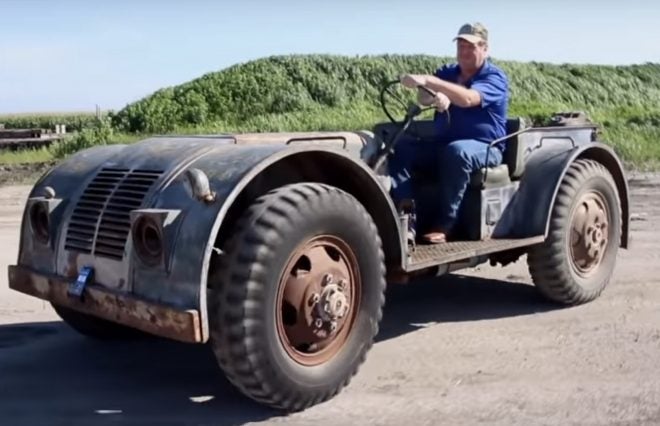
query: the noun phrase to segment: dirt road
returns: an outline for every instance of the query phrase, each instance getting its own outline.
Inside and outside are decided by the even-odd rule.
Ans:
[[[378,341],[349,387],[333,400],[298,414],[283,417],[244,398],[221,375],[208,347],[179,344],[157,339],[126,343],[98,343],[80,337],[59,321],[48,305],[7,289],[6,266],[16,260],[21,210],[29,187],[0,187],[0,407],[0,423],[9,425],[98,424],[216,424],[269,423],[341,425],[453,425],[486,423],[508,425],[660,424],[660,177],[633,180],[633,249],[620,252],[614,280],[600,299],[584,306],[560,309],[543,301],[531,285],[524,260],[500,270],[487,267],[464,274],[389,290],[386,311]]]

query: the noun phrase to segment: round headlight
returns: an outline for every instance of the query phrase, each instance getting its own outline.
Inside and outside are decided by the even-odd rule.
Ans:
[[[49,243],[50,233],[49,216],[46,204],[37,202],[30,207],[29,214],[29,218],[32,231],[33,234],[37,240],[45,244]]]
[[[162,233],[159,227],[154,220],[148,217],[140,217],[135,223],[133,231],[133,239],[134,247],[139,257],[147,264],[155,264],[161,261],[163,250],[163,242]]]

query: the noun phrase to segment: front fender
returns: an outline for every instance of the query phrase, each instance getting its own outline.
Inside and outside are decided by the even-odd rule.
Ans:
[[[154,210],[180,211],[175,221],[175,229],[170,234],[170,239],[175,244],[169,259],[169,264],[161,268],[138,267],[133,269],[134,292],[154,300],[180,303],[182,307],[199,309],[202,340],[206,341],[209,335],[206,293],[208,277],[213,258],[219,251],[218,242],[227,238],[232,232],[235,216],[240,215],[244,208],[242,196],[250,200],[262,194],[255,192],[255,183],[271,179],[273,170],[290,168],[293,163],[297,165],[298,176],[290,177],[289,181],[315,180],[333,184],[353,194],[371,214],[378,227],[391,263],[401,265],[402,247],[395,208],[387,192],[378,182],[374,173],[359,160],[340,150],[316,146],[293,147],[280,145],[232,145],[212,152],[190,163],[187,168],[201,170],[209,179],[210,188],[215,194],[215,201],[209,204],[194,197],[190,183],[184,171],[170,181],[153,203]],[[322,176],[323,169],[332,169],[338,180]],[[167,285],[153,285],[159,282]]]
[[[622,231],[621,246],[627,249],[629,242],[629,192],[628,185],[622,165],[613,150],[605,144],[595,142],[575,147],[568,150],[561,146],[556,149],[541,150],[537,153],[530,156],[525,167],[525,172],[522,178],[518,189],[498,223],[494,232],[494,237],[506,237],[523,238],[541,235],[547,236],[549,231],[551,211],[561,183],[569,167],[575,160],[583,158],[593,159],[604,165],[612,175],[616,184],[621,205],[622,217]]]
[[[34,187],[27,201],[48,207],[51,233],[49,242],[37,241],[26,208],[21,233],[21,245],[17,268],[42,277],[23,281],[27,285],[35,284],[42,291],[44,277],[64,283],[73,281],[84,266],[93,267],[95,289],[180,313],[187,312],[194,318],[194,335],[182,336],[183,340],[205,341],[209,338],[206,296],[209,269],[223,239],[230,235],[234,224],[227,215],[240,215],[245,203],[259,196],[265,180],[288,170],[293,171],[292,178],[333,184],[351,193],[367,208],[379,228],[388,262],[400,267],[403,255],[397,216],[391,200],[373,172],[359,159],[342,150],[315,145],[294,146],[282,144],[240,145],[226,138],[152,139],[128,146],[112,146],[84,151],[47,173]],[[158,228],[162,249],[157,258],[146,259],[136,248],[145,246],[136,225],[150,221]],[[127,207],[126,201],[131,192],[134,179],[143,180],[150,175],[148,187],[142,186],[140,206]],[[88,232],[81,229],[78,217],[91,215],[90,208],[96,209]],[[86,240],[91,248],[80,250],[74,241],[80,233],[90,233]],[[200,178],[208,177],[208,188],[214,195],[200,198]],[[122,234],[114,234],[113,216],[123,216]],[[119,240],[111,254],[98,251],[99,243],[104,245]],[[118,177],[108,184],[108,172]],[[96,206],[90,206],[90,197],[98,200]],[[17,274],[13,284],[21,286]]]
[[[216,245],[219,241],[224,240],[233,229],[236,220],[253,199],[265,192],[267,188],[278,186],[288,183],[307,181],[323,182],[337,187],[353,195],[369,212],[377,227],[382,241],[388,267],[399,268],[403,265],[404,255],[397,212],[387,190],[378,182],[378,178],[362,161],[351,156],[345,152],[334,149],[304,147],[306,148],[282,150],[272,154],[255,164],[235,183],[227,186],[231,190],[217,216],[213,227],[208,237],[200,279],[200,299],[199,303],[204,333],[208,333],[206,293],[209,270]],[[296,170],[293,174],[288,173],[290,169]]]

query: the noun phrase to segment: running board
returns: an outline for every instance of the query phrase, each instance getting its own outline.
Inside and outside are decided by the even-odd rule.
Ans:
[[[508,250],[532,245],[543,242],[546,237],[540,236],[518,239],[494,239],[482,241],[460,241],[436,244],[421,245],[417,245],[414,251],[410,251],[406,268],[408,272],[448,263],[464,260],[496,252],[500,252]]]

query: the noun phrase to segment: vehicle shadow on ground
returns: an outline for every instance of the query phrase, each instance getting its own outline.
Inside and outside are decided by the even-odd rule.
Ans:
[[[239,424],[270,419],[284,414],[265,407],[245,397],[230,384],[220,371],[208,345],[190,345],[154,338],[122,342],[99,342],[78,335],[61,322],[0,325],[0,418],[8,424],[80,424],[89,425],[106,423],[157,424]],[[494,280],[453,275],[403,286],[391,286],[388,290],[388,299],[378,341],[389,339],[417,330],[424,323],[483,320],[522,315],[550,310],[556,306],[543,302],[532,286]]]
[[[511,317],[544,312],[560,308],[557,304],[546,301],[532,285],[528,284],[462,275],[450,274],[438,278],[422,280],[404,285],[395,284],[388,287],[383,319],[377,341],[382,341],[397,337],[434,323],[473,321]]]
[[[261,421],[283,415],[246,398],[230,384],[220,370],[209,346],[188,344],[151,337],[121,342],[96,341],[79,335],[62,322],[49,322],[0,326],[0,423],[15,425],[52,425],[145,424],[164,425],[197,424],[222,425]]]

